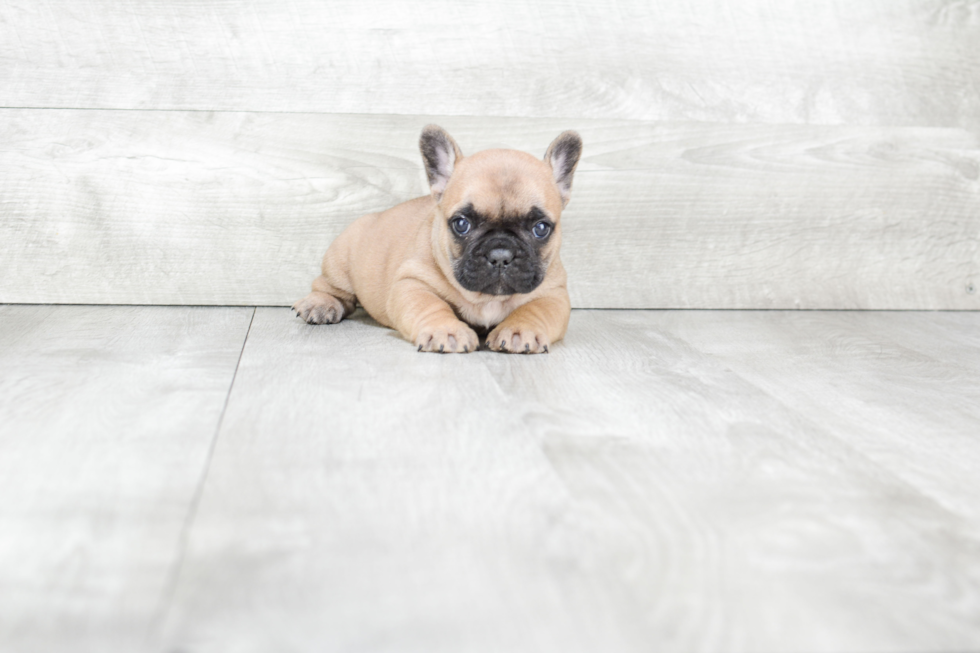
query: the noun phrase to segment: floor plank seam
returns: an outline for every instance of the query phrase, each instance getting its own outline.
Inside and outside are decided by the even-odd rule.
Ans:
[[[190,531],[195,521],[203,490],[206,483],[217,442],[235,384],[237,375],[252,326],[257,308],[252,306],[253,310],[237,361],[204,463],[200,478],[194,493],[189,510],[180,534],[177,557],[161,598],[160,604],[147,632],[147,644],[152,645],[153,639],[159,635],[166,615],[172,602],[183,563]]]

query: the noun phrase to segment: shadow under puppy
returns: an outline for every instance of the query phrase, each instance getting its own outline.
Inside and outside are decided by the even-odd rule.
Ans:
[[[329,246],[322,263],[322,273],[312,284],[313,292],[292,307],[309,324],[338,323],[360,303],[377,322],[393,328],[423,352],[473,352],[480,346],[475,327],[489,332],[486,346],[495,351],[526,353],[549,352],[549,346],[563,337],[571,314],[565,272],[559,257],[561,212],[569,200],[573,175],[581,154],[582,142],[577,132],[565,131],[550,144],[543,161],[519,150],[489,149],[465,158],[455,141],[440,126],[428,125],[421,134],[420,147],[432,195],[411,200],[379,213],[366,214],[355,221]]]

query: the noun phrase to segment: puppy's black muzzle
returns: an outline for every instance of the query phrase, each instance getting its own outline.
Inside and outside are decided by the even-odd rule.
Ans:
[[[507,233],[491,232],[473,243],[456,263],[455,275],[460,284],[468,290],[497,295],[506,295],[528,293],[538,286],[543,279],[540,260],[537,251],[524,243],[516,236]]]

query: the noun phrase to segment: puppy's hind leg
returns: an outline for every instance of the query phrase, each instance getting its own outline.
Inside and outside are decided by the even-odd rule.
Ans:
[[[309,324],[335,324],[354,311],[356,304],[355,296],[331,284],[325,276],[321,275],[313,281],[313,291],[304,298],[294,304],[292,308],[298,316]]]

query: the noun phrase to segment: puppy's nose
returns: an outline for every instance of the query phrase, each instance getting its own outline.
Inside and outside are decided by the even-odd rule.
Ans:
[[[487,256],[488,261],[493,267],[498,268],[505,267],[511,263],[514,258],[514,253],[512,250],[504,248],[496,248],[491,250]]]

